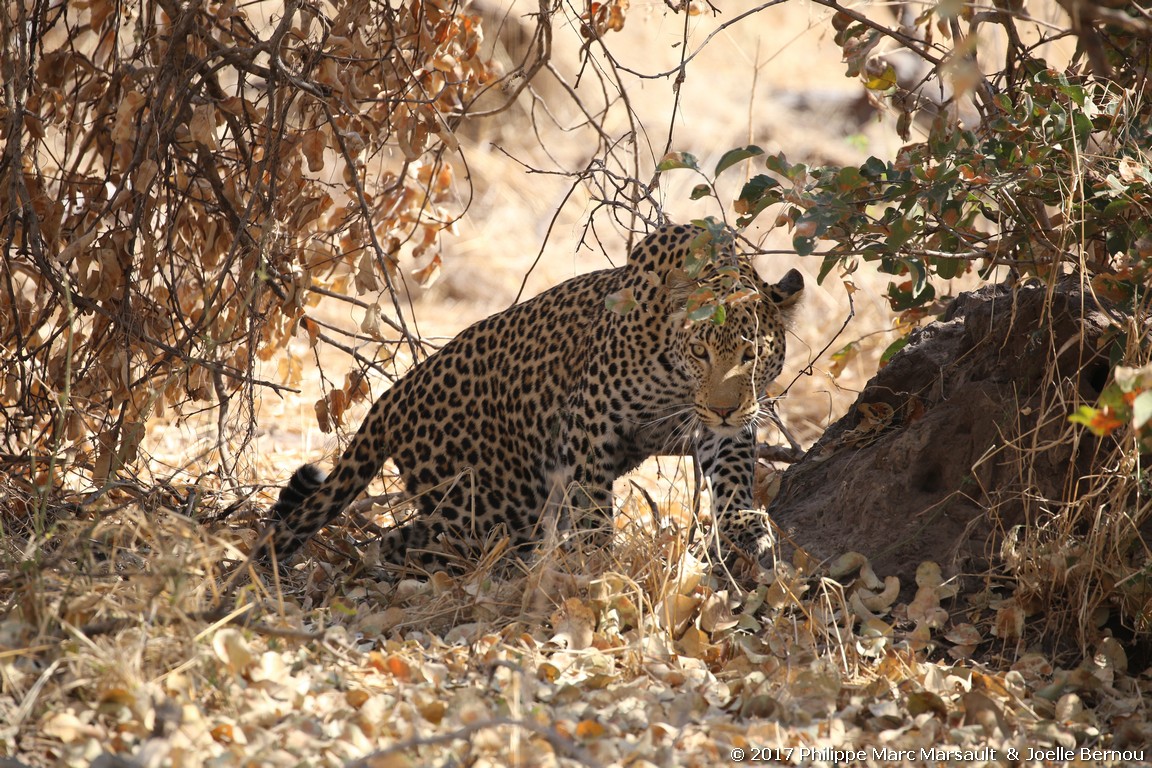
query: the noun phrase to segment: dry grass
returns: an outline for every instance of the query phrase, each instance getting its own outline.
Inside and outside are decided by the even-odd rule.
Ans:
[[[1093,441],[1079,426],[1068,423],[1068,415],[1082,404],[1072,383],[1066,380],[1051,389],[1041,407],[1035,427],[1003,445],[1001,460],[1010,462],[1018,474],[1020,489],[1035,488],[1034,475],[1048,465],[1043,455],[1054,452],[1059,455],[1082,442],[1095,447],[1089,463],[1094,468],[1091,475],[1068,471],[1063,499],[1045,498],[1025,490],[1022,496],[1025,520],[1004,533],[998,557],[1015,591],[999,608],[997,624],[1005,629],[1004,639],[1024,642],[1030,634],[1074,657],[1095,646],[1103,636],[1118,636],[1137,649],[1142,664],[1147,664],[1149,622],[1152,617],[1152,593],[1147,586],[1152,556],[1146,537],[1152,512],[1139,451],[1131,437]],[[1034,622],[1031,633],[1020,632],[1014,627],[1025,618]],[[1131,355],[1147,355],[1146,351],[1131,349]],[[988,513],[996,520],[995,506]]]
[[[615,547],[586,554],[547,539],[533,560],[512,566],[484,557],[463,575],[389,581],[364,561],[347,558],[338,530],[308,560],[280,576],[259,571],[255,580],[226,593],[227,559],[238,563],[255,530],[225,526],[213,531],[181,514],[163,497],[112,496],[89,510],[90,524],[60,524],[52,542],[29,561],[9,547],[4,553],[0,664],[3,749],[32,765],[86,765],[104,753],[131,755],[138,765],[260,764],[265,765],[710,765],[726,761],[735,749],[792,749],[792,763],[832,764],[834,750],[863,750],[870,763],[886,763],[884,749],[930,750],[1023,749],[1085,744],[1134,749],[1148,737],[1141,683],[1119,643],[1105,639],[1087,661],[1061,669],[1051,656],[1024,648],[984,654],[984,663],[969,661],[978,606],[951,617],[943,609],[953,593],[932,564],[921,566],[915,600],[902,602],[894,578],[879,579],[862,558],[845,557],[820,574],[804,563],[779,563],[753,593],[737,590],[709,563],[682,507],[662,509],[657,522],[621,524]],[[219,511],[215,502],[194,512]]]

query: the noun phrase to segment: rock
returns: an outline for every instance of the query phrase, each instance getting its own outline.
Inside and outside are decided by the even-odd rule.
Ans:
[[[903,586],[914,588],[913,575],[920,562],[933,559],[951,573],[981,573],[998,554],[1003,535],[1015,525],[1033,524],[1049,510],[1086,489],[1080,481],[1089,471],[1100,442],[1066,420],[1077,400],[1094,404],[1109,375],[1108,345],[1102,337],[1113,321],[1078,285],[1055,288],[1038,284],[989,286],[958,296],[941,319],[914,333],[907,345],[870,381],[849,413],[832,425],[801,461],[790,467],[768,512],[792,542],[822,560],[853,550],[866,554],[878,574],[900,576]]]

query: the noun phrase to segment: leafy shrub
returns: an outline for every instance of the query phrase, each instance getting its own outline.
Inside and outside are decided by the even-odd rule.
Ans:
[[[268,357],[284,345],[302,321],[313,344],[332,330],[307,314],[315,293],[361,293],[393,284],[400,252],[426,257],[425,278],[439,266],[439,233],[453,223],[453,168],[444,157],[457,146],[451,127],[495,73],[481,57],[479,20],[444,0],[400,4],[352,0],[317,6],[290,1],[271,19],[232,4],[93,0],[87,3],[13,5],[0,14],[0,61],[9,98],[1,110],[0,212],[6,232],[0,280],[0,400],[7,415],[0,437],[17,473],[45,488],[58,482],[50,470],[82,466],[100,483],[134,462],[148,417],[170,410],[180,414],[214,400],[226,414],[232,397],[252,398],[256,382],[253,356]],[[377,338],[382,314],[375,305],[357,301],[367,336]],[[396,327],[406,336],[401,312]]]

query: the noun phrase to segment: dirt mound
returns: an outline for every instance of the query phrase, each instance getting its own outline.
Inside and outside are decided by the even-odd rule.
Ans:
[[[917,564],[933,559],[953,573],[980,573],[999,549],[1000,534],[1016,525],[1028,524],[1044,514],[1045,504],[1068,501],[1081,491],[1099,442],[1066,422],[1075,400],[1094,403],[1109,374],[1107,346],[1100,341],[1111,322],[1105,312],[1076,286],[989,286],[957,297],[942,319],[914,333],[906,347],[870,381],[847,415],[831,426],[809,453],[785,473],[780,491],[768,511],[790,541],[822,559],[855,550],[867,555],[878,573],[899,575],[904,584],[911,584]]]

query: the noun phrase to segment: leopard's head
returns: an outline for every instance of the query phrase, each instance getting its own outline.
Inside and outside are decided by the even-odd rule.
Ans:
[[[683,372],[692,394],[692,410],[699,422],[720,435],[734,435],[756,424],[768,386],[780,375],[785,358],[787,324],[804,290],[803,276],[794,268],[775,284],[765,282],[746,260],[737,256],[729,243],[718,248],[703,229],[692,226],[662,227],[639,244],[628,261],[646,272],[650,282],[660,284],[671,335],[666,353],[676,368]],[[737,299],[724,304],[723,317],[692,321],[688,316],[689,304],[702,289],[712,289],[713,295]],[[687,271],[706,249],[710,264],[692,278]]]
[[[696,383],[693,400],[694,413],[703,425],[720,434],[733,435],[755,424],[761,413],[761,401],[771,383],[780,375],[785,358],[787,321],[803,292],[803,276],[793,268],[777,283],[770,285],[761,280],[749,266],[741,277],[755,288],[755,294],[738,303],[727,306],[723,322],[704,320],[689,324],[682,331],[681,360]]]

